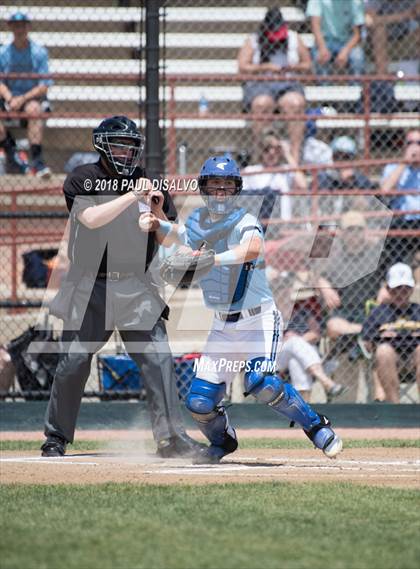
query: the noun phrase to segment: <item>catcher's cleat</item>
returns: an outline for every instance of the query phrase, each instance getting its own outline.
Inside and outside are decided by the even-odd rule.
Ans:
[[[193,457],[199,454],[202,450],[208,447],[204,444],[194,440],[185,433],[176,435],[173,439],[175,442],[175,446],[180,456],[189,457]]]
[[[325,455],[329,458],[336,458],[337,455],[341,452],[343,448],[343,444],[341,438],[337,435],[334,432],[334,438],[322,449]]]
[[[193,458],[193,464],[197,465],[214,464],[219,464],[222,458],[228,453],[222,448],[211,445],[210,447],[206,447],[200,454]]]
[[[41,447],[41,452],[42,450],[41,457],[60,457],[65,455],[67,442],[63,439],[55,435],[49,435],[44,443]]]
[[[238,443],[234,429],[231,426],[230,428],[233,432],[233,437],[226,431],[224,434],[225,440],[222,446],[211,445],[202,449],[200,453],[193,459],[193,464],[218,464],[223,457],[236,451],[238,447]]]
[[[202,449],[207,447],[204,445],[195,441],[186,434],[180,434],[168,439],[163,439],[158,442],[156,454],[162,458],[182,458],[193,457],[199,454]]]
[[[327,417],[323,415],[319,415],[320,423],[311,428],[309,431],[304,431],[308,438],[312,441],[316,448],[321,449],[328,458],[335,458],[342,450],[343,446],[341,438],[335,433],[331,427],[331,423]]]

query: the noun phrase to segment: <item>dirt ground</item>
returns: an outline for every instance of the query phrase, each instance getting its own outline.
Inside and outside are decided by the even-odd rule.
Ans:
[[[375,448],[345,449],[336,460],[331,460],[315,449],[252,449],[240,450],[225,458],[220,465],[193,465],[191,460],[172,459],[168,460],[158,459],[147,444],[150,434],[142,431],[78,431],[78,440],[96,440],[109,441],[104,450],[80,452],[69,450],[64,458],[41,458],[38,451],[11,451],[0,453],[0,483],[47,484],[92,484],[110,482],[124,483],[183,484],[201,484],[231,482],[237,483],[270,481],[287,482],[350,482],[368,485],[420,489],[420,448]],[[417,429],[374,429],[370,430],[340,429],[343,440],[357,438],[382,439],[386,438],[413,439],[420,437]],[[239,439],[255,437],[302,438],[302,433],[297,430],[252,430],[238,431]],[[2,440],[42,439],[38,433],[4,433],[0,434]],[[133,440],[138,442],[133,449]]]

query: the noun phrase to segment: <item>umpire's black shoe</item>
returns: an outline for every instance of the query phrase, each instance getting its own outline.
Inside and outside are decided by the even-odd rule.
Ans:
[[[57,457],[64,456],[66,449],[67,442],[60,437],[53,435],[49,435],[44,443],[41,447],[42,452],[41,456],[46,457]]]
[[[179,454],[176,447],[174,439],[168,438],[170,439],[163,439],[158,441],[156,454],[161,458],[179,458]]]

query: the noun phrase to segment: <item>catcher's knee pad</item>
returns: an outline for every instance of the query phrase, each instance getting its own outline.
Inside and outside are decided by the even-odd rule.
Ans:
[[[214,384],[203,379],[195,378],[192,382],[186,401],[186,406],[196,420],[202,423],[209,422],[217,416],[217,412],[216,409],[223,397],[225,392],[225,383],[219,384]]]
[[[256,398],[259,403],[271,404],[283,396],[283,382],[276,374],[272,373],[272,361],[265,358],[256,358],[250,361],[250,371],[246,372],[244,380],[245,391],[245,395],[251,394]]]

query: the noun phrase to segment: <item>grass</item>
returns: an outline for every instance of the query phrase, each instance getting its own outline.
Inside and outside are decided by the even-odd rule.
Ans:
[[[418,495],[415,491],[354,486],[347,484],[306,484],[261,483],[241,485],[225,484],[198,486],[161,486],[118,484],[90,486],[30,486],[4,485],[0,487],[1,515],[0,531],[2,538],[1,569],[178,569],[211,569],[215,568],[266,569],[400,569],[417,568],[420,551],[418,536]]]
[[[296,449],[311,448],[311,443],[302,435],[302,440],[267,438],[245,438],[240,440],[240,449]],[[349,439],[344,441],[346,448],[420,448],[420,438],[415,440],[393,439]],[[42,440],[0,440],[0,451],[26,451],[39,450]],[[86,440],[81,441],[77,441],[68,448],[73,451],[93,451],[113,448],[118,451],[118,441],[112,441],[112,447],[108,447],[104,441]],[[152,452],[154,451],[154,446],[152,441],[142,441],[137,443],[134,441],[124,441],[122,445],[124,449],[137,448],[141,445]]]

